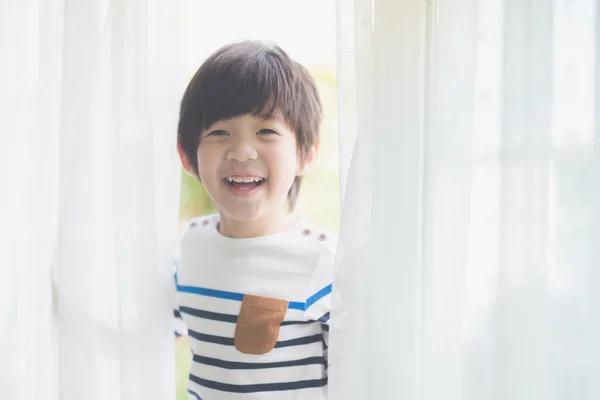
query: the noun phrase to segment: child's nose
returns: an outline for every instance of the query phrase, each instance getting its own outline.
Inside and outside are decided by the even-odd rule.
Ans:
[[[227,153],[227,159],[231,161],[244,162],[250,160],[255,160],[257,157],[257,152],[255,148],[251,144],[246,141],[239,141],[236,145],[229,149]]]

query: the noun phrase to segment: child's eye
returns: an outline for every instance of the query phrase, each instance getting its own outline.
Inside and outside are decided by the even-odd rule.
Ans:
[[[223,136],[228,135],[228,132],[227,132],[223,130],[216,130],[211,132],[206,136]]]
[[[272,134],[276,134],[278,133],[273,130],[269,129],[262,129],[257,132],[259,134],[267,134],[265,135]]]

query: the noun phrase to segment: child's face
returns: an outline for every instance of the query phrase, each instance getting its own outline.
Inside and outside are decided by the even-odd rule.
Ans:
[[[199,175],[205,188],[222,215],[235,221],[252,221],[262,218],[276,218],[284,213],[288,192],[296,176],[303,173],[303,163],[298,153],[295,134],[281,118],[267,120],[251,115],[245,115],[228,120],[218,121],[201,133],[200,143],[197,152]]]

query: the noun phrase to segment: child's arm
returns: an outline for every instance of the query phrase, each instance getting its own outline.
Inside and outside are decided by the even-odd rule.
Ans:
[[[329,333],[330,304],[331,290],[331,284],[324,286],[321,293],[323,296],[315,303],[307,307],[307,319],[320,322],[323,341],[323,355],[325,359],[326,373],[327,375],[328,361]]]
[[[174,331],[175,339],[176,341],[183,337],[187,335],[187,327],[185,323],[178,310],[179,309],[174,309]]]
[[[178,340],[182,337],[187,335],[187,325],[184,320],[180,312],[179,308],[179,304],[177,298],[177,277],[179,262],[179,251],[177,251],[174,259],[173,266],[174,290],[175,288],[173,299],[173,325],[175,340]]]
[[[328,355],[329,339],[329,320],[330,314],[328,311],[327,314],[322,317],[321,320],[321,324],[323,336],[324,346],[324,354],[326,365],[326,371],[325,369],[326,376],[330,366],[329,361]]]
[[[320,322],[322,330],[323,342],[323,355],[325,359],[326,373],[327,374],[328,365],[329,327],[331,304],[332,281],[334,264],[334,255],[333,251],[326,250],[322,256],[313,274],[311,281],[309,297],[306,302],[307,307],[306,312],[307,319]]]

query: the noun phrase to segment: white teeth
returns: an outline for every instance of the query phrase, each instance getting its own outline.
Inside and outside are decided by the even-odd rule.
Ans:
[[[228,182],[245,183],[258,182],[262,180],[264,178],[258,177],[227,177]]]

